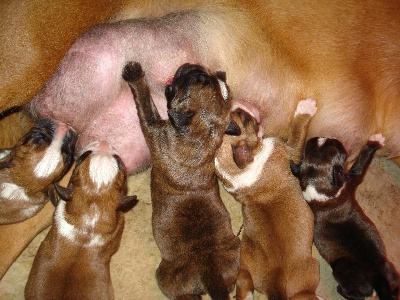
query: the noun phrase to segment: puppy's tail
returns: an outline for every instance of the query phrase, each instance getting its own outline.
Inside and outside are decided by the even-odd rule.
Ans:
[[[378,296],[380,300],[400,300],[400,279],[399,275],[392,264],[390,262],[386,262],[386,265],[382,272],[376,275],[373,280],[372,285]]]

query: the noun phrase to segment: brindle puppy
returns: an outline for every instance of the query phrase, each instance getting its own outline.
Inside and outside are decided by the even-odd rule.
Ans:
[[[160,289],[169,299],[199,299],[200,295],[208,293],[214,299],[226,300],[237,276],[239,264],[239,251],[240,241],[232,232],[230,217],[220,198],[214,166],[214,156],[229,125],[230,101],[224,73],[210,74],[201,66],[185,64],[178,69],[171,84],[166,87],[165,93],[167,100],[169,120],[162,120],[153,102],[140,65],[136,63],[130,63],[124,68],[123,77],[129,84],[134,95],[142,130],[152,155],[151,189],[153,212],[152,219],[154,236],[161,253],[162,260],[156,274]]]

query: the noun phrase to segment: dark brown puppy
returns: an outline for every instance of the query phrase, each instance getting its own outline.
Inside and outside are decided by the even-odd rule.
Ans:
[[[153,212],[152,219],[154,237],[162,255],[162,260],[156,274],[160,289],[169,299],[199,299],[200,295],[208,293],[214,299],[226,300],[229,296],[229,291],[233,288],[239,267],[239,238],[233,234],[230,217],[220,197],[214,165],[214,155],[229,124],[230,101],[223,73],[212,75],[200,66],[185,64],[177,70],[171,84],[167,86],[165,92],[167,100],[169,120],[162,120],[152,100],[141,66],[137,63],[130,63],[124,68],[123,76],[128,82],[133,92],[142,130],[152,155],[151,188]]]
[[[238,277],[236,288],[236,300],[253,299],[252,291],[253,287],[259,292],[268,295],[268,299],[282,300],[293,299],[316,299],[315,293],[319,280],[319,266],[317,261],[312,255],[313,221],[312,212],[302,198],[300,187],[296,183],[296,179],[291,173],[289,163],[290,159],[299,160],[301,155],[311,117],[316,111],[315,101],[311,99],[299,101],[291,127],[288,140],[286,143],[277,138],[262,138],[258,131],[258,125],[254,121],[253,116],[241,111],[233,113],[232,119],[238,126],[240,135],[236,136],[226,135],[215,159],[217,173],[227,190],[241,203],[244,223],[241,253],[241,271]]]
[[[397,300],[399,296],[399,277],[393,265],[387,260],[383,243],[376,228],[369,218],[365,215],[355,198],[355,192],[363,177],[375,151],[383,146],[384,139],[381,134],[372,136],[349,171],[346,174],[345,166],[347,155],[345,148],[338,140],[316,137],[309,140],[306,145],[301,163],[297,165],[291,161],[292,172],[299,178],[304,197],[309,204],[315,216],[314,242],[321,255],[332,267],[333,275],[338,283],[337,291],[347,299],[362,299],[372,295],[374,289],[381,300]]]
[[[112,255],[118,250],[124,226],[124,212],[130,209],[137,203],[136,196],[126,196],[126,173],[124,165],[108,143],[103,142],[95,145],[78,158],[68,188],[55,185],[60,197],[54,216],[53,225],[40,247],[35,257],[25,290],[25,299],[57,300],[64,299],[114,299],[109,266]]]
[[[51,184],[61,179],[71,166],[73,161],[76,138],[76,134],[67,124],[49,119],[39,119],[30,131],[21,140],[13,149],[5,149],[0,151],[0,224],[9,224],[24,221],[34,216],[41,210],[48,200],[47,191]]]

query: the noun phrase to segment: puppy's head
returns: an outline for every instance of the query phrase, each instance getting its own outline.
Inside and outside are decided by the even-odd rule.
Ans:
[[[78,158],[72,175],[68,187],[64,188],[55,183],[54,189],[50,194],[50,198],[55,206],[61,198],[65,201],[69,201],[73,198],[78,200],[75,206],[80,207],[84,210],[94,202],[98,205],[109,207],[110,211],[115,210],[127,211],[137,203],[136,196],[126,197],[127,186],[126,183],[126,169],[121,159],[115,152],[112,146],[105,142],[100,142],[92,145]]]
[[[254,159],[260,152],[262,145],[261,130],[259,120],[250,113],[237,107],[235,110],[231,112],[231,121],[225,135],[224,135],[222,144],[217,151],[215,159],[216,173],[227,189],[231,192],[237,191],[243,183],[239,178],[244,176],[244,174],[249,174],[249,177],[257,177],[252,170],[252,163]],[[244,186],[248,186],[246,183]]]
[[[168,116],[173,127],[180,133],[185,134],[189,132],[193,134],[202,134],[199,136],[213,136],[218,134],[222,135],[226,128],[229,122],[229,112],[231,105],[229,95],[229,91],[226,82],[225,73],[221,72],[211,74],[200,65],[184,64],[175,73],[172,83],[166,86],[165,95],[167,100]]]
[[[304,196],[307,201],[315,200],[324,201],[334,197],[343,186],[347,178],[345,171],[345,165],[347,156],[347,152],[341,142],[335,139],[319,137],[315,137],[306,142],[302,160],[299,164],[295,164],[292,160],[290,163],[292,172],[300,181],[300,185]]]
[[[77,136],[75,132],[67,125],[61,122],[48,119],[39,119],[33,127],[10,153],[0,161],[0,168],[9,168],[14,183],[24,186],[33,185],[41,189],[62,177],[70,167],[74,158],[74,153]]]

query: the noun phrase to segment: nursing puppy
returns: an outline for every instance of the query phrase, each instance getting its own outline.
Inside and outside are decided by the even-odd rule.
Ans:
[[[306,143],[303,158],[300,164],[290,163],[294,174],[299,178],[304,197],[314,213],[315,221],[314,242],[321,255],[332,267],[333,275],[338,284],[337,291],[347,299],[362,299],[372,295],[374,289],[381,300],[397,300],[399,296],[399,277],[393,265],[387,260],[383,243],[376,228],[369,218],[365,215],[355,198],[356,189],[361,182],[375,152],[383,146],[384,139],[381,134],[372,136],[349,171],[346,173],[346,165],[347,154],[343,145],[336,139],[321,138],[317,137],[311,139]]]
[[[167,100],[169,120],[162,120],[153,102],[140,65],[136,63],[130,63],[124,68],[123,76],[128,82],[133,92],[142,130],[152,155],[151,188],[153,213],[152,217],[153,233],[161,254],[162,260],[157,270],[156,275],[160,289],[169,299],[199,299],[202,294],[208,293],[212,299],[227,299],[235,281],[239,265],[239,238],[233,234],[230,217],[220,197],[214,166],[214,155],[229,124],[230,101],[223,73],[212,75],[200,66],[187,64],[182,65],[176,72],[171,84],[166,87],[165,93]]]
[[[60,197],[54,216],[52,227],[39,248],[32,267],[25,290],[25,299],[114,299],[111,281],[109,265],[111,257],[118,250],[124,225],[124,216],[123,212],[127,211],[137,203],[136,196],[126,196],[126,173],[123,164],[108,143],[102,142],[80,156],[76,163],[68,188],[55,185]]]
[[[317,260],[312,257],[313,217],[311,211],[302,198],[301,192],[296,179],[291,173],[289,163],[290,159],[299,160],[305,140],[308,126],[313,115],[316,111],[315,101],[311,99],[299,101],[290,129],[289,138],[286,143],[277,138],[262,138],[258,128],[258,122],[257,117],[241,110],[233,112],[232,119],[237,125],[237,136],[225,135],[222,146],[218,151],[215,160],[216,170],[226,189],[241,203],[244,223],[242,240],[240,272],[237,280],[236,291],[236,299],[253,299],[252,291],[253,285],[256,290],[267,295],[269,299],[316,299],[315,291],[319,281],[319,266]]]
[[[48,198],[46,193],[50,185],[60,179],[68,170],[73,162],[76,137],[76,133],[67,125],[63,123],[49,119],[39,119],[30,131],[21,140],[13,149],[7,149],[0,151],[0,224],[8,224],[20,222],[33,217],[46,203]]]

